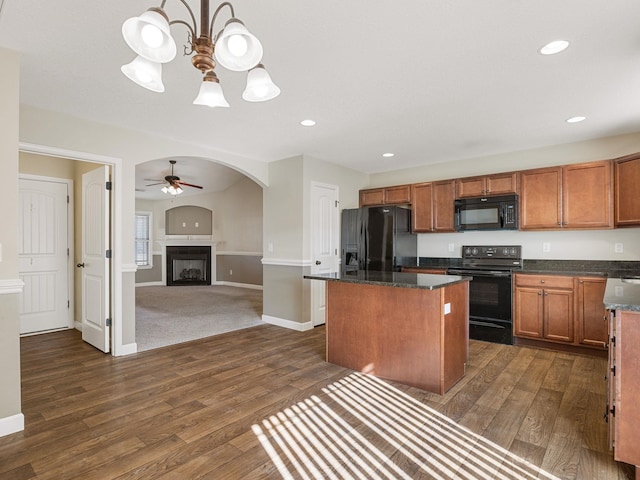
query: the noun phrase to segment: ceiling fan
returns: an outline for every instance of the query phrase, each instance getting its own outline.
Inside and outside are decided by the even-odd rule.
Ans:
[[[171,165],[171,174],[164,177],[164,180],[146,179],[144,180],[155,182],[155,183],[145,185],[147,186],[152,186],[156,185],[165,184],[165,185],[162,189],[163,192],[175,195],[182,193],[183,189],[180,187],[185,186],[201,189],[204,187],[197,185],[188,183],[181,180],[178,176],[174,175],[174,165],[176,164],[176,160],[168,160]]]

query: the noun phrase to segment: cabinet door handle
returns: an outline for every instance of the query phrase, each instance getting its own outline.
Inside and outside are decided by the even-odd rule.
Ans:
[[[541,280],[540,283],[544,284],[545,282],[545,280]]]
[[[542,291],[538,291],[538,295],[541,296],[542,295]]]

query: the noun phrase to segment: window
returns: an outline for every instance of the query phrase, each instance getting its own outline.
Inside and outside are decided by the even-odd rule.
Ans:
[[[153,266],[151,248],[151,212],[136,212],[135,217],[135,262],[137,266],[150,268]]]

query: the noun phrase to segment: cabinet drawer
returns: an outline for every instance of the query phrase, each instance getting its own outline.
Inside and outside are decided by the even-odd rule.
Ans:
[[[564,276],[546,275],[522,274],[516,274],[514,281],[516,286],[520,286],[548,288],[561,288],[574,289],[574,281],[573,277]]]

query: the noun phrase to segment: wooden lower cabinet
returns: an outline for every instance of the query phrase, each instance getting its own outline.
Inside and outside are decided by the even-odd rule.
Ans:
[[[414,273],[437,274],[446,274],[447,270],[443,268],[435,268],[419,267],[402,267],[401,272]]]
[[[592,348],[604,351],[607,347],[607,324],[603,300],[606,281],[605,277],[581,277],[553,275],[515,274],[514,279],[514,335],[517,337]]]
[[[577,309],[576,313],[577,331],[577,340],[579,344],[604,350],[607,348],[608,338],[608,319],[603,303],[603,299],[606,286],[606,278],[602,277],[579,277],[577,280]]]
[[[611,332],[609,383],[609,402],[607,407],[610,429],[610,437],[614,451],[614,459],[636,466],[636,479],[640,469],[640,436],[637,429],[640,424],[640,377],[637,373],[639,365],[640,351],[640,312],[630,311],[615,311],[610,318]]]

